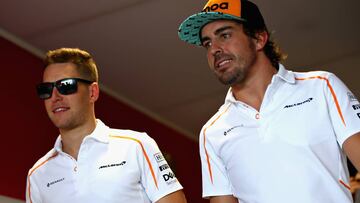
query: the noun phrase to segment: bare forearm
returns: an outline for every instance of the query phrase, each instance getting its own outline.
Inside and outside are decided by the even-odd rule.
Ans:
[[[356,134],[350,137],[344,142],[343,147],[344,150],[349,159],[358,171],[360,171],[360,133],[356,133]]]
[[[210,203],[238,203],[238,201],[234,196],[230,195],[225,195],[227,196],[221,196],[211,197],[210,199]]]

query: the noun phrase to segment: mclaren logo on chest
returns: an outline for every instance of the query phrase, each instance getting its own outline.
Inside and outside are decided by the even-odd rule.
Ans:
[[[284,106],[284,108],[289,108],[299,106],[304,104],[307,103],[311,102],[313,99],[314,98],[308,98],[307,100],[300,102],[288,105]]]
[[[206,6],[203,10],[203,12],[205,12],[218,11],[218,9],[223,10],[229,9],[228,8],[229,6],[228,2],[222,2],[224,3],[216,4],[216,3],[209,6]]]
[[[122,161],[121,163],[117,163],[104,165],[100,166],[99,169],[109,168],[110,167],[114,167],[121,166],[126,164],[126,161]]]

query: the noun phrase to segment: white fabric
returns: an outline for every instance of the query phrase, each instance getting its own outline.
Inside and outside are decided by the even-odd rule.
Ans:
[[[53,149],[36,163],[29,171],[26,194],[26,202],[29,203],[100,203],[117,203],[121,202],[142,203],[155,202],[166,195],[178,190],[182,189],[182,187],[167,164],[154,140],[146,134],[128,130],[123,130],[111,129],[103,124],[100,120],[97,120],[97,126],[93,133],[85,137],[81,145],[77,161],[62,151],[61,141],[61,137],[59,136]]]
[[[267,89],[259,112],[241,101],[235,101],[230,88],[224,104],[219,110],[203,127],[200,134],[200,153],[202,164],[203,188],[203,197],[226,195],[234,195],[242,203],[348,203],[352,202],[350,192],[348,188],[349,182],[346,159],[341,147],[345,140],[352,135],[360,131],[360,112],[357,108],[359,103],[349,90],[335,75],[322,71],[302,73],[287,71],[280,63],[280,68]]]

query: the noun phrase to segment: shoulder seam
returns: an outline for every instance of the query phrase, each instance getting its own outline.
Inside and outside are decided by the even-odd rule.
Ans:
[[[212,185],[213,183],[213,176],[210,162],[210,158],[206,148],[206,133],[207,129],[211,127],[221,116],[227,112],[231,105],[231,102],[225,109],[225,110],[220,113],[215,119],[216,120],[211,121],[209,125],[206,126],[202,132],[203,134],[203,145],[206,157],[206,159],[208,167],[209,174]]]
[[[54,154],[49,157],[45,160],[32,168],[29,172],[28,176],[31,176],[33,172],[46,163],[50,160],[54,158],[58,155],[58,152],[54,152]]]
[[[141,140],[128,136],[126,136],[114,135],[110,134],[109,137],[116,138],[125,139],[134,141],[139,144],[144,156],[147,163],[149,167],[150,171],[151,174],[155,185],[158,190],[158,183],[155,177],[155,173],[150,160],[143,145]]]

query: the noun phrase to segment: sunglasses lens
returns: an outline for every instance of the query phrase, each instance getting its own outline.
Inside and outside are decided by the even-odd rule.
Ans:
[[[60,94],[67,95],[75,93],[77,90],[77,81],[74,79],[65,79],[56,83],[56,87]]]
[[[40,99],[46,99],[51,98],[53,89],[54,87],[55,86],[58,92],[63,95],[67,95],[72,94],[77,92],[77,82],[79,81],[88,84],[94,83],[93,82],[86,80],[78,78],[67,78],[65,79],[59,80],[55,82],[49,82],[41,83],[38,85],[37,86],[37,93]]]
[[[37,86],[37,93],[40,99],[47,99],[51,97],[53,88],[53,84],[51,83],[42,83]]]

